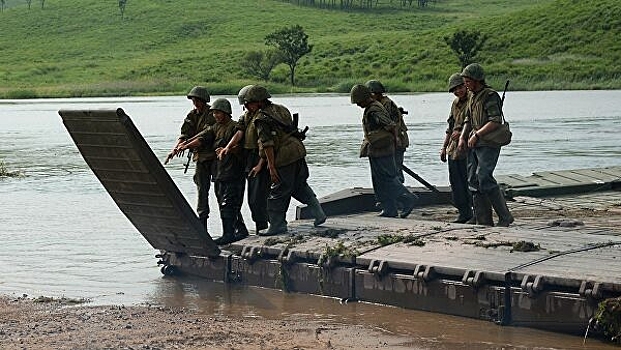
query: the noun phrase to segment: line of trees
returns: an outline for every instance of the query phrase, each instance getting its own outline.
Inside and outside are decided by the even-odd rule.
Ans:
[[[281,1],[303,6],[309,6],[323,8],[328,8],[344,10],[349,10],[358,8],[361,9],[368,9],[384,7],[387,8],[398,8],[411,7],[415,4],[421,8],[426,7],[430,2],[434,2],[438,0],[281,0]]]

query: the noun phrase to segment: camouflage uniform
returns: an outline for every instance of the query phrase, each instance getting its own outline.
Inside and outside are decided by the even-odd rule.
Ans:
[[[465,122],[469,122],[472,128],[469,136],[477,138],[476,146],[470,149],[468,156],[468,183],[473,196],[477,223],[493,226],[490,204],[499,216],[499,226],[508,226],[514,220],[508,209],[505,199],[493,175],[500,153],[500,147],[490,143],[479,137],[476,132],[489,122],[502,123],[502,102],[498,93],[485,85],[481,90],[474,92],[470,95]]]
[[[298,130],[293,125],[293,120],[289,111],[286,107],[266,101],[266,105],[259,111],[259,115],[254,121],[259,137],[258,142],[261,157],[266,158],[265,149],[272,148],[274,155],[274,164],[281,182],[271,184],[267,205],[270,227],[266,234],[277,234],[286,232],[286,213],[292,197],[303,204],[307,204],[315,220],[316,227],[325,221],[325,217],[314,192],[308,184],[309,170],[305,160],[306,150],[301,140],[296,135]]]
[[[405,180],[402,167],[404,160],[404,154],[409,144],[408,130],[401,111],[394,101],[387,96],[383,95],[379,101],[384,107],[388,113],[392,121],[396,124],[397,132],[397,136],[395,154],[395,160],[399,181],[404,184]]]
[[[373,186],[375,194],[383,209],[382,216],[388,216],[392,217],[397,216],[397,210],[396,201],[399,196],[405,194],[408,198],[407,203],[413,203],[415,199],[413,195],[407,190],[399,180],[394,156],[395,150],[395,139],[393,133],[389,131],[396,125],[391,119],[386,110],[379,101],[373,101],[364,109],[362,122],[364,134],[364,138],[361,148],[360,156],[369,158]]]
[[[245,167],[244,172],[246,176],[248,184],[248,189],[247,198],[252,217],[258,228],[267,228],[268,224],[267,204],[267,200],[269,188],[269,173],[265,166],[253,177],[248,177],[247,175],[251,170],[259,161],[258,134],[254,122],[259,113],[252,113],[246,110],[246,113],[239,118],[236,128],[244,132],[243,147],[243,156],[245,160]]]
[[[195,173],[193,179],[197,187],[198,198],[197,203],[197,211],[199,218],[205,225],[210,212],[209,203],[209,193],[212,177],[214,170],[214,161],[216,157],[215,151],[212,145],[206,145],[204,144],[196,150],[193,156],[193,161],[196,162]],[[199,133],[209,126],[215,124],[215,120],[211,111],[209,111],[210,106],[207,104],[205,111],[201,113],[194,109],[188,113],[182,124],[179,139],[186,141]]]
[[[223,228],[223,238],[227,239],[226,243],[242,238],[249,235],[241,214],[241,210],[245,186],[244,169],[244,160],[239,152],[234,151],[215,161],[216,165],[216,170],[214,174],[215,191],[218,202]],[[230,120],[225,123],[217,123],[206,128],[201,134],[200,139],[203,144],[212,145],[213,149],[226,146],[237,130],[235,121]]]
[[[449,179],[451,187],[453,202],[459,212],[459,216],[456,222],[465,222],[471,219],[473,215],[472,206],[472,196],[468,187],[467,157],[467,153],[458,151],[458,141],[450,138],[450,134],[457,132],[461,133],[463,127],[468,99],[459,99],[457,96],[452,103],[450,113],[447,121],[448,125],[446,131],[449,141],[446,150],[448,157]]]

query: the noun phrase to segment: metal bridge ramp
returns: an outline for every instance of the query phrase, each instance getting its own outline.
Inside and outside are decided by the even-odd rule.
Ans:
[[[174,252],[213,257],[218,256],[220,251],[200,222],[198,218],[129,117],[121,108],[114,110],[60,110],[59,114],[62,118],[64,124],[86,162],[122,212],[154,248]]]

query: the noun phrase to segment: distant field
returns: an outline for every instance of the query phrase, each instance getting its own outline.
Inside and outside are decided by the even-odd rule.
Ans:
[[[286,1],[266,0],[174,0],[128,0],[124,18],[120,16],[117,0],[45,0],[43,9],[40,1],[32,0],[30,10],[25,0],[7,0],[0,22],[1,77],[0,98],[139,95],[184,93],[191,85],[204,84],[214,93],[236,93],[240,86],[257,82],[255,78],[244,76],[240,66],[245,52],[265,49],[264,40],[266,35],[285,26],[300,24],[309,36],[313,51],[302,59],[296,73],[297,86],[293,89],[288,85],[288,67],[278,66],[267,84],[273,92],[347,92],[352,84],[378,78],[392,91],[444,91],[448,75],[459,70],[459,63],[442,38],[462,28],[481,31],[491,37],[479,59],[487,70],[490,83],[499,87],[505,79],[512,79],[512,89],[621,89],[621,73],[618,69],[621,53],[621,2],[614,0],[590,2],[567,0],[520,0],[508,1],[486,0],[438,0],[423,9],[416,7],[384,6],[371,10],[342,11],[295,5]]]

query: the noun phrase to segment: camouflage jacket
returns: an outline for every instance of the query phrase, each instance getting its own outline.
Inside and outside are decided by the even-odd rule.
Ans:
[[[209,126],[215,124],[215,119],[211,111],[209,111],[210,106],[207,104],[205,111],[201,113],[194,109],[188,113],[182,124],[179,139],[187,140],[198,134]],[[210,161],[216,159],[215,150],[208,145],[203,144],[194,154],[193,159],[195,161]]]
[[[374,101],[365,108],[363,114],[362,122],[364,134],[364,139],[361,146],[360,157],[382,157],[395,153],[395,138],[393,132],[396,125],[391,119],[388,113],[381,103],[377,101]]]
[[[279,167],[291,164],[305,157],[306,155],[306,150],[301,140],[294,135],[293,124],[293,119],[288,109],[281,105],[271,103],[259,111],[259,114],[254,121],[255,126],[258,132],[258,142],[261,157],[265,158],[265,148],[272,147],[274,151],[275,162],[274,166]]]

